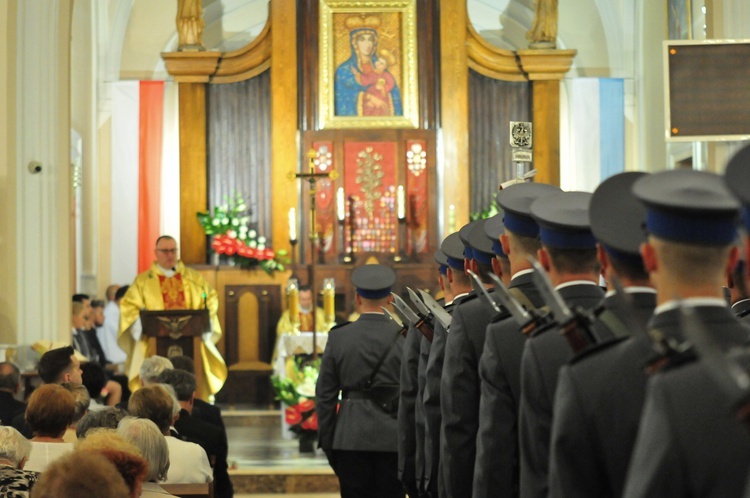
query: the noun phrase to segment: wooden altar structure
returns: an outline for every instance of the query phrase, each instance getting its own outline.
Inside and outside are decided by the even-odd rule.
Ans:
[[[412,89],[415,95],[411,126],[327,127],[321,97],[325,80],[317,63],[330,52],[321,53],[321,42],[330,35],[320,32],[321,0],[271,0],[268,23],[252,43],[233,52],[189,51],[162,53],[168,71],[179,84],[180,170],[181,192],[181,250],[183,262],[197,268],[219,292],[221,322],[225,332],[219,347],[229,364],[251,357],[270,362],[277,320],[284,308],[283,289],[291,271],[268,276],[261,271],[206,266],[208,241],[194,214],[208,209],[207,96],[209,86],[236,83],[270,73],[270,144],[270,208],[267,213],[270,239],[275,250],[289,249],[288,212],[308,213],[306,188],[288,179],[288,173],[307,169],[306,151],[314,149],[321,171],[338,171],[339,179],[319,183],[317,189],[329,204],[320,207],[313,227],[323,240],[321,255],[306,252],[294,269],[302,284],[307,282],[307,265],[316,257],[316,286],[329,276],[336,280],[336,311],[340,319],[352,311],[353,292],[348,278],[354,266],[341,264],[341,254],[354,246],[359,264],[372,257],[395,268],[399,290],[406,285],[435,291],[436,274],[432,256],[442,237],[469,221],[471,172],[469,75],[471,71],[493,80],[527,83],[530,89],[528,113],[534,124],[534,168],[538,169],[537,181],[559,184],[559,82],[570,68],[576,50],[504,50],[488,44],[475,31],[468,20],[466,2],[453,0],[402,0],[414,6],[416,15],[408,19],[415,34],[415,55],[401,58],[404,75],[412,63],[417,76]],[[356,221],[357,230],[353,239],[342,229],[331,200],[341,186],[350,200],[359,183],[357,161],[376,158],[384,176],[377,204],[363,215],[360,199],[353,210],[347,202],[346,226]],[[394,218],[395,185],[404,186],[409,211],[406,228]],[[377,0],[357,2],[357,6],[379,16]],[[309,234],[311,222],[300,215],[300,234]],[[408,263],[393,262],[398,253],[409,255]],[[420,165],[412,164],[415,154],[420,156]],[[309,245],[305,237],[301,237],[300,245]],[[495,131],[504,138],[507,129]]]

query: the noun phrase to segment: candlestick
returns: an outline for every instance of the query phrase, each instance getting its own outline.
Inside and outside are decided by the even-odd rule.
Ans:
[[[323,282],[323,306],[326,325],[326,329],[328,329],[335,323],[335,284],[333,278],[326,278]]]
[[[397,216],[400,221],[406,218],[405,193],[403,185],[399,185],[397,191]]]
[[[293,278],[290,278],[287,283],[287,289],[286,287],[287,294],[289,319],[293,326],[294,331],[298,332],[300,320],[299,313],[299,288],[297,279]]]
[[[345,195],[343,187],[339,187],[337,191],[337,217],[339,222],[344,222],[346,215],[346,208]]]
[[[289,231],[289,237],[290,241],[297,241],[297,227],[296,210],[293,206],[289,211],[288,217]]]

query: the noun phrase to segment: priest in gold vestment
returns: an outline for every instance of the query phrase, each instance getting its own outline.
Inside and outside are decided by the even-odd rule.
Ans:
[[[207,308],[210,314],[211,332],[204,334],[200,349],[201,360],[203,363],[204,379],[198,379],[198,398],[207,399],[220,390],[227,377],[226,364],[215,346],[221,335],[221,328],[218,316],[218,293],[210,287],[201,274],[185,266],[177,257],[177,244],[173,237],[163,236],[157,239],[155,253],[156,260],[150,269],[138,275],[120,303],[120,324],[118,336],[118,344],[127,354],[125,369],[127,374],[131,391],[135,391],[141,387],[139,372],[141,365],[147,354],[147,338],[143,334],[140,316],[140,310],[198,309]]]

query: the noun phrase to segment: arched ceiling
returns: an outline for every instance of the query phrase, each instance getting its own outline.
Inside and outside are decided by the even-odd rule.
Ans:
[[[576,48],[578,52],[571,74],[577,76],[608,76],[625,77],[632,76],[634,47],[634,2],[630,0],[560,0],[558,48]],[[119,75],[123,79],[159,79],[167,77],[160,54],[164,51],[175,51],[177,44],[175,25],[176,1],[127,0],[132,6],[129,17],[115,19],[114,23],[126,23]],[[204,17],[206,21],[204,42],[208,50],[231,51],[245,46],[260,33],[268,17],[268,0],[204,0]],[[534,20],[534,0],[467,0],[468,15],[475,29],[491,44],[510,50],[527,48],[526,33]]]

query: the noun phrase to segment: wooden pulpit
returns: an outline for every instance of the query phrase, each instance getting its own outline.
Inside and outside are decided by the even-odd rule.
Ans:
[[[148,347],[147,356],[158,355],[168,358],[173,356],[184,355],[193,359],[196,379],[200,383],[203,378],[203,363],[200,357],[200,348],[203,333],[211,331],[209,312],[205,309],[197,310],[171,310],[155,311],[141,310],[140,316],[144,334],[147,338]]]

